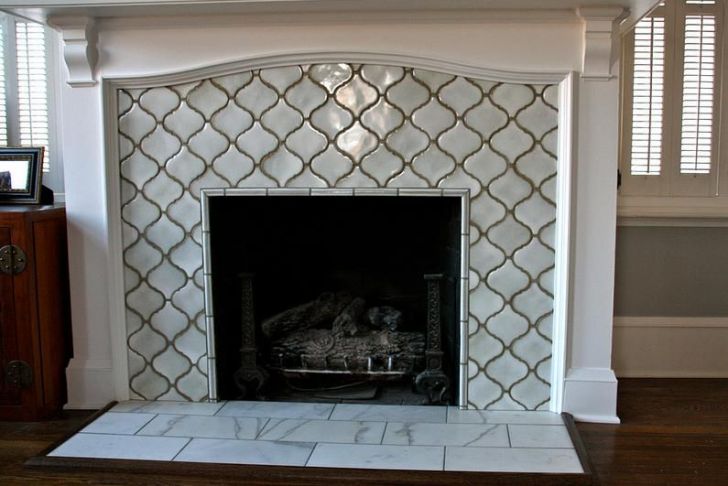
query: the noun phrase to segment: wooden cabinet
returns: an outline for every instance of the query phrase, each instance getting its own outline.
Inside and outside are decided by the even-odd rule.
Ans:
[[[71,355],[68,269],[65,208],[57,205],[43,206],[0,206],[0,420],[33,420],[48,417],[58,411],[66,401],[65,368]]]

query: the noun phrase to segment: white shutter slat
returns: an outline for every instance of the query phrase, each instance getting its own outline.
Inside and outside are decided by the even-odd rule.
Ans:
[[[689,14],[684,17],[685,37],[683,63],[683,81],[680,146],[680,174],[710,174],[712,165],[714,85],[715,79],[715,57],[716,37],[715,30],[716,20],[713,14]],[[714,4],[714,2],[694,1],[687,1],[688,4]]]
[[[48,97],[46,57],[46,45],[44,28],[40,25],[33,23],[16,21],[16,38],[17,60],[19,119],[20,144],[30,146],[46,146],[43,164],[46,172],[49,168],[49,150],[47,150],[49,142]]]
[[[634,67],[632,86],[632,124],[630,173],[634,175],[659,175],[661,168],[663,100],[664,92],[664,19],[660,17],[642,19],[635,28]]]
[[[6,102],[7,93],[6,89],[5,68],[5,25],[0,22],[0,145],[7,146],[8,144],[7,109]]]

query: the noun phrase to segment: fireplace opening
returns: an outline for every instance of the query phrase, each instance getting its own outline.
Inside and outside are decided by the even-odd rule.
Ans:
[[[214,196],[208,198],[209,248],[215,328],[215,370],[218,399],[257,399],[311,401],[373,401],[381,403],[455,403],[460,335],[458,309],[461,241],[460,198],[416,196],[349,196],[321,197],[287,196]]]

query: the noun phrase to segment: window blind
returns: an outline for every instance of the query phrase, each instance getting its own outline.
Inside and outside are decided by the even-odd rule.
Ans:
[[[635,175],[659,175],[661,170],[664,81],[665,49],[665,20],[660,17],[650,17],[639,21],[635,28],[634,49],[631,154],[631,173]]]
[[[5,70],[5,51],[6,47],[5,42],[5,26],[1,21],[0,17],[0,145],[8,146],[8,135],[7,116],[6,95],[7,97]]]
[[[25,146],[46,146],[43,168],[46,172],[49,168],[48,145],[49,141],[47,72],[46,63],[46,44],[44,28],[38,24],[28,22],[16,21],[16,30],[17,69],[18,115],[19,144]]]
[[[680,173],[705,174],[710,173],[711,169],[713,138],[713,113],[715,76],[716,20],[714,15],[690,14],[685,17],[685,34],[683,68],[683,92],[682,96]]]

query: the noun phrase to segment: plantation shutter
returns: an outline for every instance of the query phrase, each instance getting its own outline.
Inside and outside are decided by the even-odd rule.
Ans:
[[[623,85],[623,111],[625,118],[622,134],[623,193],[628,195],[653,196],[708,196],[716,194],[718,177],[717,146],[720,77],[721,71],[719,53],[721,25],[722,0],[670,0],[660,3],[651,16],[638,21],[633,36],[625,40],[625,79]]]
[[[19,144],[23,146],[42,146],[46,147],[44,159],[44,170],[49,170],[48,146],[49,142],[47,69],[46,64],[46,40],[43,26],[31,22],[16,21],[17,80],[19,133]]]
[[[638,175],[659,175],[661,169],[665,54],[665,19],[661,17],[650,17],[639,21],[635,28],[632,97],[631,173]]]
[[[7,95],[6,85],[5,60],[5,25],[0,21],[0,145],[6,146],[8,143],[8,134],[7,111],[6,97]]]
[[[711,172],[714,125],[714,115],[715,89],[716,17],[711,14],[686,14],[684,24],[685,33],[683,66],[680,159],[680,173],[706,174]]]

